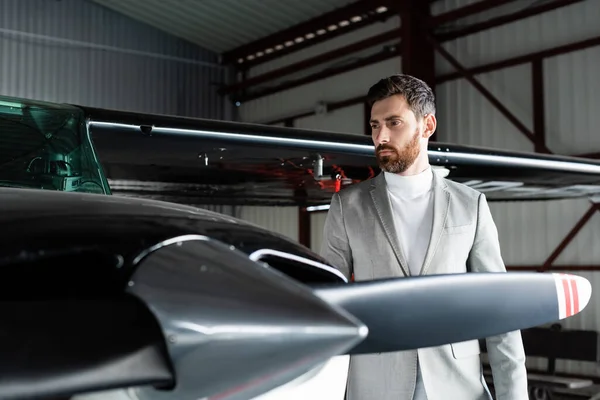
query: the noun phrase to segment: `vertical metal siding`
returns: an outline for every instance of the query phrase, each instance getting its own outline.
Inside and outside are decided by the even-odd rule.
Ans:
[[[239,211],[239,218],[284,236],[297,242],[299,238],[299,228],[298,207],[278,207],[242,206]]]
[[[282,30],[301,21],[305,21],[347,4],[348,0],[306,0],[300,1],[260,0],[241,1],[236,0],[105,0],[92,0],[137,19],[145,20],[157,28],[167,30],[178,36],[186,38],[191,42],[200,44],[217,52],[221,52],[256,40]]]
[[[600,150],[600,139],[594,138],[589,133],[592,127],[597,126],[599,116],[593,111],[600,106],[599,87],[595,75],[596,66],[600,59],[600,51],[597,47],[547,59],[544,64],[545,82],[546,140],[551,150],[561,154],[573,154],[579,152]],[[531,53],[597,36],[600,32],[597,21],[600,17],[600,0],[588,0],[442,44],[463,66],[472,67]],[[529,151],[533,150],[533,145],[464,78],[438,85],[438,106],[441,120],[439,126],[439,139],[445,141]],[[528,127],[532,127],[531,67],[528,64],[476,76],[478,80],[497,97]],[[456,25],[461,26],[499,14],[504,14],[522,9],[533,2],[514,2],[492,12],[459,20]],[[449,0],[433,4],[437,13],[468,4],[473,1],[459,0]],[[439,75],[455,71],[441,56],[436,55],[436,73]]]
[[[533,144],[491,103],[469,82],[465,79],[460,79],[437,85],[436,89],[438,116],[438,141],[525,151],[533,151]],[[529,65],[524,65],[483,74],[476,77],[483,85],[529,129],[533,129],[533,114],[531,74]]]
[[[311,238],[310,249],[318,253],[320,251],[323,238],[323,232],[325,221],[327,216],[327,212],[315,212],[311,214],[310,224],[311,228]]]
[[[594,152],[600,152],[600,137],[597,133],[597,128],[600,124],[600,81],[597,77],[600,63],[600,47],[595,47],[547,59],[544,64],[545,111],[546,141],[550,149],[561,154],[578,154]]]
[[[203,209],[225,215],[236,218],[239,218],[239,207],[227,205],[214,205],[201,204],[192,206]]]
[[[586,212],[590,206],[589,200],[581,199],[570,199],[572,200],[524,202],[490,202],[490,207],[499,232],[499,236],[504,260],[509,265],[542,265],[545,261]],[[598,264],[600,259],[600,248],[594,245],[598,243],[600,223],[600,214],[593,216],[555,262],[554,265],[583,265]]]
[[[600,16],[600,0],[587,0],[518,21],[482,31],[471,35],[444,43],[444,47],[464,65],[469,66],[481,65],[515,56],[529,54],[544,49],[554,47],[597,36],[599,32],[599,27],[597,21]],[[485,13],[462,19],[454,24],[459,27],[487,19],[494,15],[502,15],[524,9],[535,1],[519,1]],[[453,67],[437,56],[437,73],[454,72]],[[464,0],[459,0],[454,2],[463,6]]]
[[[329,112],[325,114],[314,115],[295,120],[295,127],[316,130],[323,130],[333,132],[338,132],[364,135],[364,105],[358,104]]]
[[[217,93],[217,85],[225,79],[226,70],[217,64],[217,55],[93,3],[76,0],[49,1],[41,0],[3,0],[0,4],[0,94],[20,97],[134,111],[172,114],[220,119],[227,115],[226,104]]]

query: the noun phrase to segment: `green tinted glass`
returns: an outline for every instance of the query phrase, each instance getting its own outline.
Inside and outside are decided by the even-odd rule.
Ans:
[[[48,190],[110,194],[109,188],[93,148],[89,137],[83,112],[76,107],[0,96],[0,186],[43,189]]]

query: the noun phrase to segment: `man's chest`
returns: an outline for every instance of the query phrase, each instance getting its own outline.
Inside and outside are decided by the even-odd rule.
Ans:
[[[378,210],[376,206],[368,202],[364,202],[352,212],[347,211],[346,226],[355,272],[356,280],[406,276],[401,267],[402,263],[405,270],[411,269],[414,276],[420,272],[422,267],[428,259],[428,266],[424,272],[430,274],[465,272],[467,259],[475,237],[476,219],[466,213],[464,208],[455,207],[451,204],[445,212],[437,215],[433,207],[423,207],[419,209],[405,209],[398,213],[394,212],[394,204],[390,200],[388,213]],[[438,230],[433,230],[433,218],[441,219]]]

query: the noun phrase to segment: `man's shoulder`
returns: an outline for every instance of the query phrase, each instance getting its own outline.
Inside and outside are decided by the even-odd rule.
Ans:
[[[374,178],[369,178],[369,179],[344,187],[336,194],[342,199],[348,199],[364,195],[370,191],[374,183]]]
[[[448,189],[451,193],[460,199],[469,202],[475,202],[479,201],[482,192],[479,191],[471,187],[459,182],[457,182],[447,178],[442,178]]]

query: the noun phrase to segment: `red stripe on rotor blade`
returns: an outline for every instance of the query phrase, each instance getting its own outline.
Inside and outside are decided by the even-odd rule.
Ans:
[[[572,305],[571,298],[571,292],[569,283],[567,279],[569,279],[563,275],[561,275],[561,279],[563,286],[565,297],[566,313],[566,317],[569,317],[573,315]]]
[[[580,312],[579,305],[577,282],[576,283],[575,279],[571,278],[570,280],[569,278],[570,287],[573,294],[573,314],[578,313]]]

